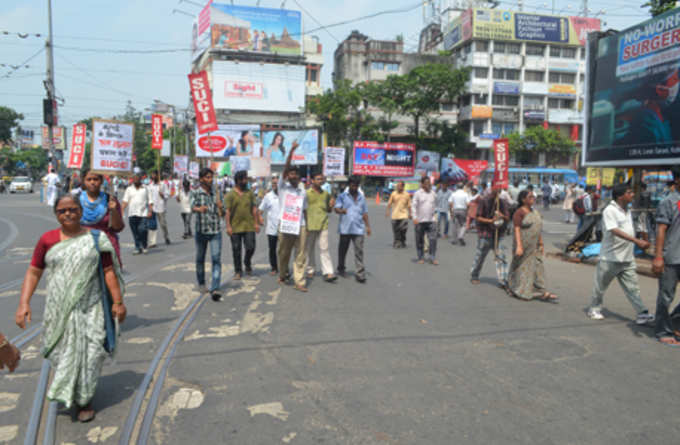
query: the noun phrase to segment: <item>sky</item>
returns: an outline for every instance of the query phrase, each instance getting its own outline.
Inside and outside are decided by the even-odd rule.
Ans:
[[[69,126],[81,119],[93,116],[108,118],[123,113],[128,99],[139,111],[148,108],[155,99],[183,108],[188,105],[189,93],[187,75],[190,69],[190,52],[192,17],[172,10],[179,9],[191,15],[197,15],[204,0],[117,0],[52,0],[54,40],[55,82],[58,96],[65,101],[59,112],[60,124]],[[6,66],[0,66],[0,106],[8,106],[24,114],[23,128],[38,130],[42,120],[42,100],[45,96],[44,82],[46,65],[44,46],[48,28],[47,0],[2,0],[0,4],[0,65],[25,65],[15,71]],[[418,0],[284,0],[285,8],[302,11],[303,29],[308,30],[389,10],[411,9],[407,12],[385,14],[352,23],[313,31],[323,45],[325,63],[322,69],[322,86],[330,89],[334,50],[355,29],[375,39],[393,39],[400,34],[404,36],[406,50],[417,50],[418,35],[423,26],[423,11]],[[645,1],[627,0],[591,0],[588,4],[591,16],[597,14],[606,24],[603,28],[624,29],[650,17],[640,6]],[[571,15],[582,8],[582,1],[564,1],[521,0],[524,12],[555,13]],[[281,8],[281,0],[259,0],[260,7]],[[517,1],[501,1],[500,9],[519,10]],[[235,5],[254,6],[258,0],[233,0]],[[132,51],[166,50],[161,53],[132,53]],[[31,35],[21,39],[16,33]]]

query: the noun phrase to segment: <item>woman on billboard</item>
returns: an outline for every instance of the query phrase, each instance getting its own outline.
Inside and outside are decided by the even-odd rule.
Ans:
[[[284,146],[284,137],[281,132],[277,132],[274,136],[271,145],[267,148],[266,157],[270,160],[272,164],[283,164],[285,161],[286,150]]]

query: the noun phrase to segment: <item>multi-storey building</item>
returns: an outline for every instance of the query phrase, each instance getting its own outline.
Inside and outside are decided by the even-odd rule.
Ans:
[[[404,45],[402,40],[374,40],[355,30],[342,42],[337,47],[334,54],[334,67],[333,80],[349,79],[354,84],[365,82],[382,81],[390,75],[406,74],[416,67],[430,63],[441,63],[452,64],[451,59],[433,54],[411,53],[404,52]],[[398,127],[392,131],[391,135],[397,137],[410,135],[413,122],[409,117],[396,115],[392,118],[399,123]],[[438,118],[456,124],[457,116],[457,111],[452,104],[441,104]],[[378,119],[381,115],[381,111],[369,106],[368,111]]]
[[[469,140],[482,150],[479,154],[482,159],[492,159],[492,140],[537,125],[558,130],[579,145],[583,120],[582,108],[584,95],[585,55],[584,43],[588,32],[600,29],[600,20],[592,18],[551,16],[499,10],[478,8],[460,11],[458,17],[444,26],[441,49],[449,50],[456,66],[470,68],[470,79],[459,104],[460,109],[459,120],[469,134]],[[533,156],[529,154],[524,159],[514,159],[516,163],[545,164],[545,156]],[[567,156],[550,162],[566,165],[571,164],[574,159]],[[423,49],[431,46],[421,42]],[[438,35],[431,32],[427,35]]]

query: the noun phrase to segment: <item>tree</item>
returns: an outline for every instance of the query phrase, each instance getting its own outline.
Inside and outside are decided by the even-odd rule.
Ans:
[[[468,139],[467,133],[463,131],[461,126],[457,124],[451,124],[447,121],[434,119],[429,121],[426,128],[430,139],[426,142],[428,150],[435,151],[442,154],[443,157],[449,154],[457,155],[462,153],[468,148],[474,146]]]
[[[395,75],[391,75],[381,82],[373,82],[364,84],[362,94],[366,99],[370,105],[377,107],[383,114],[378,120],[377,125],[387,141],[391,141],[391,131],[398,127],[398,122],[392,119],[399,110],[400,106],[398,99],[404,97],[406,93],[407,84],[405,76]]]
[[[48,162],[47,151],[41,148],[36,148],[20,150],[14,152],[10,147],[5,147],[0,152],[0,166],[10,175],[28,174],[34,178],[40,177],[42,173],[46,170]],[[26,166],[22,168],[16,167],[20,163]]]
[[[19,121],[24,119],[23,115],[8,107],[0,106],[0,141],[8,144],[12,141],[12,129],[19,126]]]
[[[400,113],[412,117],[414,124],[414,135],[417,141],[420,136],[420,124],[422,119],[433,113],[438,112],[441,102],[454,102],[463,90],[465,83],[468,79],[468,69],[455,69],[451,65],[434,63],[417,66],[405,76],[406,85],[402,95],[395,98],[399,104]]]
[[[675,0],[650,0],[641,6],[643,8],[649,8],[649,11],[652,16],[655,17],[668,11],[675,8],[676,2]]]
[[[346,78],[335,82],[334,89],[327,90],[321,95],[310,100],[307,105],[308,111],[315,116],[318,121],[322,122],[327,136],[329,145],[341,145],[360,138],[375,138],[377,131],[377,125],[374,118],[363,107],[364,98],[361,86],[352,86],[351,81]]]
[[[541,153],[561,155],[574,153],[575,146],[573,141],[556,130],[552,129],[546,129],[541,126],[534,126],[526,129],[522,135],[517,132],[508,135],[510,153],[522,156],[533,153]]]

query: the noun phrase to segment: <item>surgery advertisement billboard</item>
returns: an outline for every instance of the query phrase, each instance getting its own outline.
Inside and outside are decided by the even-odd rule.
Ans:
[[[261,145],[260,125],[241,125],[219,124],[217,130],[206,134],[200,135],[196,130],[195,139],[195,152],[197,157],[207,157],[228,158],[232,156],[239,156],[260,157],[262,154],[261,149]]]
[[[678,95],[680,80],[678,71],[680,56],[680,9],[675,9],[618,33],[589,42],[586,112],[587,127],[582,160],[584,165],[619,166],[674,164],[680,162],[680,99]]]
[[[353,166],[353,174],[372,176],[395,177],[410,177],[414,175],[415,171],[415,144],[363,141],[354,141]]]
[[[319,140],[320,133],[318,128],[308,128],[310,129],[290,130],[275,130],[263,132],[263,146],[264,150],[263,157],[269,159],[272,165],[284,165],[294,141],[298,142],[299,146],[296,150],[291,161],[295,165],[314,165],[318,163]]]
[[[263,64],[252,62],[214,61],[213,66],[213,102],[216,109],[269,111],[298,113],[305,108],[305,73],[306,67],[302,65],[278,64]]]
[[[533,14],[496,9],[488,9],[476,8],[467,11],[445,28],[444,47],[448,50],[472,38],[494,40],[539,42],[544,43],[558,43],[576,45],[584,45],[588,33],[600,30],[601,24],[599,19],[586,17],[573,17]]]
[[[232,51],[298,56],[302,54],[302,29],[301,12],[292,10],[265,8],[228,4],[210,3],[204,7],[195,21],[192,28],[192,51],[194,59],[209,47]]]

